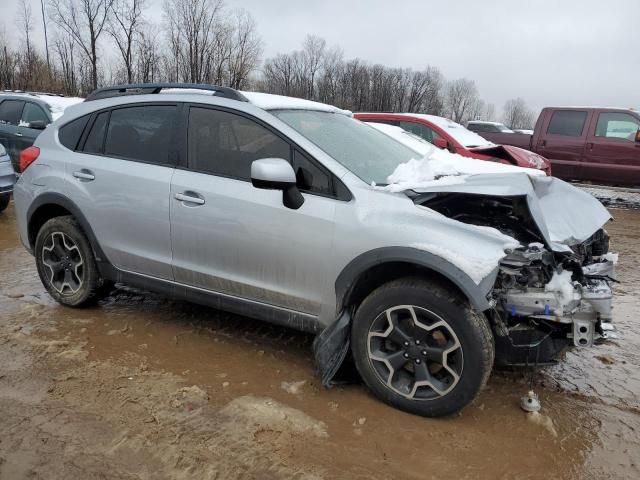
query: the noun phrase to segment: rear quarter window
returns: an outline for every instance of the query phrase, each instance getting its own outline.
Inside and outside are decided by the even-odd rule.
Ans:
[[[574,111],[568,110],[566,111],[557,111],[553,112],[547,131],[548,134],[562,135],[565,136],[580,137],[582,134],[587,116],[587,111]]]
[[[91,115],[86,115],[70,122],[59,129],[59,140],[62,145],[71,150],[76,150],[80,139]]]

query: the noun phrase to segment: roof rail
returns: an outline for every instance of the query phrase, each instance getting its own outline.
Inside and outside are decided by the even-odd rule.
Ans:
[[[40,95],[45,95],[52,96],[63,97],[66,95],[48,92],[29,91],[19,90],[13,90],[5,89],[0,91],[0,94],[8,94],[12,93],[19,94],[35,96]]]
[[[130,95],[157,94],[166,89],[194,89],[214,92],[212,95],[245,102],[249,102],[246,97],[236,90],[229,87],[225,87],[206,84],[176,83],[143,83],[141,84],[133,84],[119,85],[97,89],[87,96],[84,102],[95,100]]]

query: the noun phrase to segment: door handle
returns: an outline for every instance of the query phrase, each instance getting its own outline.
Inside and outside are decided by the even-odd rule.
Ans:
[[[95,175],[91,172],[87,170],[80,170],[82,171],[77,171],[73,172],[73,176],[78,179],[87,181],[91,181],[95,180]]]
[[[542,140],[541,145],[541,147],[546,147],[547,140],[546,142],[546,140]]]
[[[586,147],[590,150],[592,150],[594,146],[594,144],[590,142],[589,141],[586,145]]]
[[[17,137],[23,137],[23,135],[24,134],[18,133],[13,134]]]
[[[184,193],[178,193],[174,196],[176,200],[183,202],[190,203],[198,205],[205,205],[205,199],[199,196],[194,192],[186,192]]]

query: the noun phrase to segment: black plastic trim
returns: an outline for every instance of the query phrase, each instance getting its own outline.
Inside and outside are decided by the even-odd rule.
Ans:
[[[141,84],[128,84],[105,87],[93,91],[85,100],[85,102],[101,99],[133,95],[158,94],[164,89],[193,89],[204,90],[214,92],[212,96],[216,96],[244,102],[248,102],[248,99],[237,90],[227,87],[218,86],[207,84],[183,83],[143,83]]]

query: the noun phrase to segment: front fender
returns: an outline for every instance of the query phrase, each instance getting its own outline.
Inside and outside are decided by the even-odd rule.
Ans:
[[[348,304],[350,295],[357,281],[366,271],[375,266],[386,263],[399,262],[407,263],[430,269],[448,279],[460,289],[474,307],[479,311],[488,310],[491,306],[487,297],[493,286],[498,272],[498,266],[477,285],[468,274],[447,260],[424,250],[408,247],[382,247],[363,253],[350,262],[342,271],[336,279],[335,287],[338,311]]]

